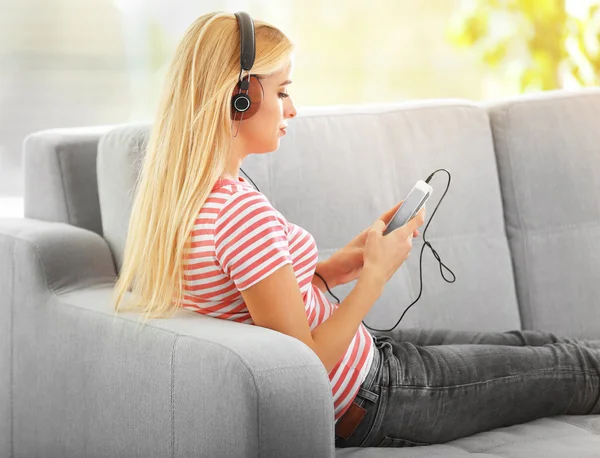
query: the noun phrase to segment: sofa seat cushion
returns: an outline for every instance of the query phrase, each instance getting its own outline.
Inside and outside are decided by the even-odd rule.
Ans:
[[[489,458],[501,457],[506,458],[593,458],[600,457],[600,414],[591,416],[563,416],[539,419],[528,423],[502,428],[459,439],[446,444],[423,447],[397,448],[356,448],[336,449],[336,458],[377,458],[381,457],[410,458],[434,457],[445,458],[464,458],[468,457]]]

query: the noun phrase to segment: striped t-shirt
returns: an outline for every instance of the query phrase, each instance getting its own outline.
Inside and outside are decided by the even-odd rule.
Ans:
[[[221,177],[215,184],[200,212],[193,229],[190,249],[185,253],[184,268],[184,298],[183,307],[198,313],[248,324],[254,324],[240,292],[252,286],[286,264],[292,264],[301,292],[309,325],[311,330],[326,320],[339,305],[329,302],[323,293],[312,281],[318,260],[317,246],[311,234],[302,228],[289,222],[274,208],[263,194],[257,191],[241,176],[238,181]],[[372,336],[361,323],[345,354],[329,373],[329,377],[333,396],[335,422],[339,419],[352,403],[371,366],[374,349]]]

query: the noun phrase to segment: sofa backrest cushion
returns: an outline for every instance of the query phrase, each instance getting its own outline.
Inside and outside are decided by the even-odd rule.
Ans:
[[[524,328],[546,330],[575,337],[597,337],[600,333],[600,162],[600,88],[575,91],[554,91],[506,100],[488,106],[498,163],[508,237],[513,257],[518,297]]]
[[[458,329],[503,330],[520,327],[511,261],[505,231],[496,164],[488,116],[484,109],[466,101],[444,100],[360,106],[305,108],[293,120],[277,151],[267,154],[254,154],[247,157],[242,167],[275,207],[291,222],[302,226],[314,236],[318,246],[320,259],[326,259],[407,195],[417,180],[424,179],[436,169],[445,168],[452,174],[452,183],[425,236],[438,252],[442,261],[456,276],[455,283],[447,283],[440,275],[440,265],[426,246],[423,258],[423,295],[407,314],[401,326],[441,327]],[[120,267],[131,205],[131,195],[144,144],[148,136],[148,125],[120,126],[106,135],[99,144],[98,182],[104,234]],[[403,311],[419,294],[419,254],[424,240],[421,234],[414,242],[411,255],[390,281],[365,321],[375,328],[390,328]],[[426,225],[446,187],[448,176],[440,171],[431,182],[434,192],[427,205]],[[335,294],[341,299],[352,289],[353,283],[336,288]],[[444,270],[445,277],[452,280],[452,274]]]

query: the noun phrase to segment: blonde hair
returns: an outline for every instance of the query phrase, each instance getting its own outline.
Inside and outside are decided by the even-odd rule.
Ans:
[[[202,16],[195,20],[184,34],[168,70],[136,186],[124,252],[123,264],[113,291],[114,311],[142,311],[144,320],[171,316],[180,308],[183,297],[183,262],[186,251],[190,246],[190,235],[199,213],[217,179],[224,173],[229,157],[232,139],[231,98],[240,73],[240,35],[236,17],[232,13],[214,12]],[[262,21],[255,20],[256,57],[251,73],[255,75],[267,75],[280,71],[288,62],[293,45],[280,30]],[[129,307],[123,305],[124,296],[130,289],[132,295]]]

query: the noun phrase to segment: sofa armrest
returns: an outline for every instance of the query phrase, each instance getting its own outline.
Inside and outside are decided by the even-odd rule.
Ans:
[[[174,404],[176,439],[183,456],[270,457],[335,457],[334,440],[333,405],[329,380],[325,368],[314,352],[301,341],[270,329],[203,316],[183,309],[177,316],[167,320],[157,320],[151,325],[173,333],[175,337],[173,349]],[[247,442],[244,448],[238,448],[243,437]],[[199,413],[200,406],[210,414]],[[199,445],[198,436],[205,438]]]
[[[15,456],[19,434],[19,398],[27,405],[28,400],[26,390],[21,391],[17,382],[19,371],[30,363],[26,355],[39,353],[55,361],[56,355],[44,355],[52,348],[42,349],[49,342],[37,338],[37,325],[42,329],[50,324],[44,322],[47,313],[53,313],[50,304],[53,295],[100,284],[113,283],[115,279],[114,263],[108,246],[102,237],[91,231],[62,223],[48,222],[25,218],[0,219],[0,317],[0,406],[0,456]],[[38,374],[31,374],[34,380],[39,380]],[[23,452],[29,456],[39,454]]]
[[[31,255],[37,258],[38,262],[20,265],[27,270],[18,272],[20,278],[26,278],[37,285],[46,285],[49,292],[60,293],[93,285],[111,283],[116,280],[116,272],[113,258],[109,246],[103,238],[94,232],[64,223],[50,222],[27,218],[15,218],[13,219],[0,219],[0,238],[3,242],[3,246],[14,245],[12,253],[2,249],[0,256],[3,260],[0,276],[6,277],[4,269],[14,267],[15,262],[3,258]]]
[[[23,146],[24,190],[24,215],[29,218],[53,222],[62,222],[93,231],[102,235],[102,225],[99,205],[96,166],[98,142],[103,135],[115,127],[112,125],[63,128],[54,128],[31,133],[24,139]]]
[[[10,335],[10,351],[1,351],[0,366],[12,369],[0,379],[0,423],[10,425],[11,448],[27,457],[47,453],[54,456],[227,457],[334,457],[333,405],[327,372],[315,353],[301,341],[269,329],[211,318],[183,309],[170,318],[156,319],[141,327],[138,313],[115,314],[111,301],[115,278],[113,261],[105,241],[95,233],[63,224],[23,219],[0,221],[0,290],[6,293],[0,300],[3,316],[9,316],[0,330]]]

